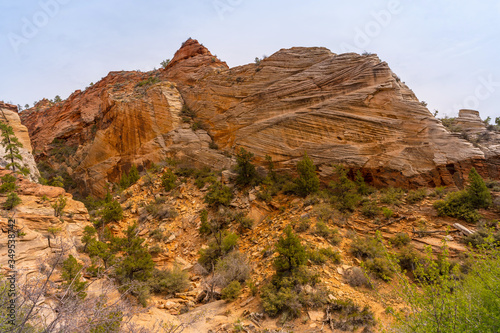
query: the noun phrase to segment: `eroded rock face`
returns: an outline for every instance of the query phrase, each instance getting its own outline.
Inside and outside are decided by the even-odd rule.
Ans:
[[[204,130],[205,136],[189,130],[193,137],[176,135],[174,131],[182,127],[180,112],[184,102],[174,82],[161,81],[152,73],[126,72],[111,72],[107,77],[83,92],[79,91],[72,94],[66,101],[44,108],[38,106],[22,113],[22,117],[30,131],[35,148],[41,151],[37,158],[50,164],[55,169],[65,166],[83,194],[91,193],[98,196],[103,196],[108,188],[106,183],[118,181],[123,173],[128,171],[132,165],[137,165],[140,169],[152,163],[164,160],[169,153],[176,154],[180,148],[186,148],[184,154],[197,156],[196,150],[202,148],[208,149],[208,143],[211,139]],[[67,155],[62,161],[54,155],[54,148],[50,145],[56,139],[69,147],[73,147],[74,154]],[[183,138],[189,140],[184,147]],[[170,149],[169,145],[179,144]]]
[[[28,129],[22,124],[18,113],[17,106],[12,105],[0,102],[0,121],[5,123],[12,127],[15,135],[24,148],[20,148],[20,153],[22,157],[22,162],[16,161],[28,168],[30,172],[29,179],[36,181],[40,175],[35,162],[32,152],[32,148],[28,131]],[[0,144],[0,167],[6,168],[5,167],[10,161],[6,160],[4,156],[6,154],[4,146]]]
[[[22,113],[22,119],[30,131],[34,149],[42,151],[36,158],[49,162],[56,168],[58,163],[51,152],[50,144],[56,138],[75,148],[75,153],[64,160],[69,171],[82,191],[102,196],[107,190],[107,182],[116,180],[133,165],[144,166],[171,156],[185,157],[194,164],[228,167],[231,160],[208,146],[212,139],[223,150],[232,152],[241,146],[255,154],[257,164],[263,162],[265,155],[270,155],[279,167],[294,170],[297,162],[306,151],[318,166],[322,176],[329,179],[333,173],[332,164],[342,163],[355,170],[361,170],[366,180],[376,185],[414,187],[418,186],[461,185],[470,168],[474,165],[485,177],[496,170],[488,165],[484,152],[466,141],[451,135],[418,100],[412,91],[375,55],[362,56],[354,53],[337,55],[324,48],[294,48],[281,50],[257,64],[229,68],[195,40],[188,39],[166,68],[146,73],[134,72],[113,72],[83,92],[77,91],[64,102],[46,107],[36,107]],[[182,121],[181,110],[184,102],[196,113],[196,119],[204,124],[204,130],[191,131]]]
[[[485,173],[484,154],[470,143],[450,135],[444,128],[418,100],[412,91],[376,55],[362,56],[353,53],[337,55],[324,48],[293,48],[281,50],[257,64],[251,64],[230,69],[218,68],[207,68],[205,56],[194,53],[191,58],[184,56],[184,62],[189,62],[189,67],[181,62],[164,71],[164,77],[175,80],[186,102],[208,126],[209,132],[220,147],[231,150],[240,146],[254,153],[258,160],[263,161],[265,155],[270,155],[281,167],[293,169],[297,162],[306,151],[319,167],[324,177],[330,177],[333,171],[330,165],[340,163],[362,171],[366,179],[377,185],[408,186],[429,186],[457,184],[473,165]],[[178,75],[177,66],[183,66],[183,72],[190,68],[196,75],[196,84],[192,84],[192,76],[184,72],[184,80]]]
[[[39,265],[53,254],[64,243],[76,257],[76,249],[81,243],[82,232],[86,225],[90,225],[88,212],[83,203],[73,200],[71,195],[67,193],[61,188],[41,185],[33,182],[26,178],[18,176],[18,188],[17,192],[22,202],[11,211],[0,209],[0,268],[7,269],[7,265],[8,218],[13,217],[16,222],[16,227],[24,234],[16,239],[16,268],[21,270],[23,275],[38,271]],[[67,199],[62,218],[55,217],[54,210],[51,206],[61,194]],[[11,171],[0,169],[0,178]],[[0,206],[7,199],[4,193],[0,198]],[[49,233],[49,228],[59,231],[54,235]],[[51,239],[49,247],[49,235]]]

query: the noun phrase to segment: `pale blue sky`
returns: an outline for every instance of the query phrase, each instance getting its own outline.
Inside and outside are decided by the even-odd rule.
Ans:
[[[424,0],[420,1],[398,0],[379,0],[352,1],[320,0],[310,2],[291,0],[187,0],[181,1],[139,0],[38,0],[0,0],[0,99],[23,105],[45,97],[52,98],[56,95],[66,98],[74,90],[84,88],[114,70],[151,70],[173,54],[188,37],[197,39],[231,67],[252,62],[256,56],[269,55],[282,48],[297,46],[324,46],[336,53],[351,51],[377,53],[414,91],[419,99],[427,102],[430,110],[439,109],[439,116],[456,114],[459,108],[474,108],[479,110],[483,118],[500,116],[500,0],[475,2],[462,0]]]

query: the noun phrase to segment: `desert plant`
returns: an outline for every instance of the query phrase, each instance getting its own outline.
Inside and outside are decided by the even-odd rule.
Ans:
[[[338,330],[354,332],[359,327],[365,326],[365,331],[369,331],[369,328],[375,325],[376,323],[373,313],[368,306],[361,307],[357,305],[350,299],[346,299],[344,300],[334,300],[327,308],[325,313],[329,314],[327,321],[332,331]]]
[[[147,284],[151,289],[154,293],[163,294],[173,294],[184,291],[188,289],[190,284],[189,281],[189,277],[188,273],[184,271],[178,266],[174,266],[171,270],[161,270],[155,269],[153,270],[150,278],[148,279]]]
[[[18,188],[17,187],[16,183],[17,179],[14,175],[10,174],[7,174],[2,177],[1,176],[2,184],[0,187],[0,193],[12,192],[16,190]]]
[[[407,202],[411,204],[414,204],[423,200],[427,196],[427,192],[426,189],[418,189],[416,190],[412,190],[408,192],[406,199]]]
[[[499,250],[487,246],[479,250],[468,253],[471,258],[469,272],[459,279],[458,265],[453,267],[449,259],[448,249],[445,245],[442,249],[441,260],[439,264],[434,260],[431,247],[427,248],[425,257],[422,262],[417,264],[416,271],[419,278],[414,284],[403,274],[399,275],[397,292],[404,298],[408,305],[407,313],[391,311],[396,318],[397,322],[394,328],[401,332],[493,332],[497,331],[500,320],[500,309],[499,305],[500,281],[498,277],[500,273],[500,254]]]
[[[358,287],[363,286],[371,289],[372,285],[369,278],[362,268],[355,266],[344,272],[344,279],[350,286],[354,287]]]
[[[299,238],[293,233],[291,227],[287,226],[284,231],[286,237],[280,237],[276,245],[276,251],[278,252],[278,256],[275,260],[274,263],[277,275],[289,272],[305,264],[306,260],[306,253],[305,249],[301,243]]]
[[[1,143],[4,148],[6,153],[4,158],[11,161],[6,165],[6,169],[11,168],[14,172],[19,171],[23,174],[29,173],[29,171],[26,167],[22,167],[19,162],[23,161],[19,149],[24,147],[19,140],[15,135],[12,126],[6,124],[0,121],[0,131],[1,129],[3,139],[2,139]]]
[[[255,167],[251,162],[254,154],[250,152],[247,152],[244,148],[240,148],[236,155],[237,164],[235,170],[237,174],[235,181],[237,185],[246,186],[252,184],[252,185],[258,182],[258,176]]]
[[[405,191],[400,188],[398,188],[388,187],[382,194],[380,201],[385,204],[394,205],[399,205],[402,203],[402,199]]]
[[[305,197],[310,194],[318,191],[320,183],[317,175],[316,174],[316,168],[313,162],[305,152],[303,157],[297,164],[297,170],[299,177],[295,181],[295,192],[300,196]]]
[[[382,214],[384,215],[385,219],[387,219],[391,218],[394,214],[394,213],[391,208],[386,207],[382,207]]]
[[[63,215],[64,209],[66,206],[67,202],[67,198],[63,195],[61,194],[58,198],[51,206],[54,210],[54,216],[57,217],[62,217]]]
[[[112,222],[116,222],[120,221],[123,217],[123,210],[120,204],[117,200],[112,199],[111,195],[108,192],[107,198],[105,198],[105,202],[101,212],[100,213],[102,217],[102,221],[106,224]]]
[[[167,171],[163,173],[162,178],[161,176],[162,185],[167,192],[175,188],[175,184],[177,179],[176,175],[171,171],[173,170],[168,169]]]
[[[8,210],[12,210],[13,208],[21,203],[21,200],[19,196],[14,192],[10,192],[7,197],[6,201],[4,203],[3,207]]]
[[[61,276],[64,282],[63,286],[69,289],[76,295],[82,299],[86,297],[86,293],[83,291],[88,283],[84,281],[80,281],[82,275],[82,271],[83,265],[79,264],[75,258],[71,254],[62,264],[62,271]]]
[[[411,241],[411,239],[409,235],[405,232],[400,232],[390,239],[391,243],[394,247],[399,248],[403,246],[408,245]]]
[[[369,200],[365,201],[364,201],[361,207],[361,211],[362,215],[368,218],[373,218],[377,216],[380,212],[381,210],[379,206],[378,206],[376,202]]]
[[[316,227],[314,232],[317,236],[322,237],[328,241],[332,244],[335,245],[340,243],[341,239],[340,240],[338,229],[331,229],[323,222],[320,221],[316,223]]]
[[[241,292],[241,283],[238,281],[231,281],[226,287],[222,289],[221,294],[222,299],[230,301],[234,301],[239,295]]]
[[[336,166],[336,172],[338,176],[338,180],[330,183],[330,190],[333,196],[332,202],[335,207],[344,212],[350,211],[353,212],[358,205],[362,197],[358,194],[356,183],[347,177],[347,170],[341,166]]]
[[[219,182],[216,182],[209,187],[209,189],[204,198],[205,201],[208,205],[217,207],[221,205],[228,206],[231,201],[233,197],[232,190],[228,187],[223,185]]]
[[[128,173],[123,174],[119,184],[122,189],[125,189],[136,183],[139,180],[140,176],[137,168],[134,164],[132,166]]]

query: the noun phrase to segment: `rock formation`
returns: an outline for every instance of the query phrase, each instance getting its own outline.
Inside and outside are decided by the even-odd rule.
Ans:
[[[20,148],[20,153],[22,157],[22,162],[19,164],[26,166],[30,172],[29,178],[33,180],[38,180],[39,176],[40,176],[32,153],[32,148],[29,135],[26,126],[22,125],[16,106],[0,102],[0,121],[12,127],[15,135],[24,148]],[[6,168],[4,167],[11,161],[7,161],[4,157],[6,153],[3,145],[0,145],[0,167]]]
[[[62,165],[77,183],[81,192],[102,196],[107,192],[107,181],[116,182],[133,165],[137,165],[141,169],[152,163],[162,161],[168,156],[178,153],[196,163],[198,156],[206,156],[208,165],[222,167],[228,165],[227,157],[207,147],[211,139],[204,130],[193,131],[188,127],[183,129],[180,112],[184,102],[174,83],[160,80],[152,73],[128,72],[111,72],[108,76],[84,91],[76,91],[66,101],[45,107],[37,105],[32,109],[22,113],[22,117],[30,132],[35,148],[43,151],[38,156],[39,160],[47,161],[55,170]],[[61,160],[54,156],[53,140],[74,148]]]
[[[314,160],[325,178],[332,177],[332,164],[342,163],[354,170],[361,170],[366,180],[373,184],[410,187],[448,185],[462,185],[464,176],[473,165],[485,176],[498,176],[498,167],[489,167],[484,152],[466,141],[451,135],[418,100],[412,91],[376,55],[334,54],[324,47],[283,49],[258,63],[229,68],[195,40],[190,39],[185,42],[165,69],[149,72],[112,72],[96,84],[83,91],[76,91],[66,101],[48,106],[37,106],[22,113],[22,121],[28,127],[35,150],[40,150],[37,159],[58,167],[50,145],[55,139],[62,140],[75,150],[64,161],[65,167],[78,184],[80,191],[104,195],[108,181],[116,181],[133,163],[142,167],[170,156],[184,156],[189,162],[219,168],[228,167],[231,161],[220,152],[207,147],[212,140],[224,151],[233,153],[237,147],[243,147],[255,154],[258,164],[269,154],[280,168],[293,170],[296,163],[306,151]],[[192,130],[183,121],[181,113],[184,102],[196,115],[196,121],[202,124],[204,129]]]
[[[76,253],[75,246],[81,244],[82,231],[86,225],[90,225],[88,212],[83,203],[73,200],[72,196],[59,187],[46,186],[35,183],[19,175],[17,183],[18,187],[17,193],[23,202],[10,211],[2,210],[2,216],[0,216],[0,227],[2,231],[0,235],[0,267],[5,270],[7,263],[8,218],[13,217],[16,221],[16,228],[24,235],[17,238],[16,249],[16,268],[21,270],[25,274],[37,271],[41,262],[49,257],[63,242],[74,248],[71,253]],[[67,199],[63,217],[55,217],[54,210],[51,205],[62,195]],[[11,171],[0,168],[0,178]],[[54,235],[50,235],[49,228],[59,231]],[[6,199],[5,193],[0,199],[2,204]],[[50,245],[48,238],[51,238]]]

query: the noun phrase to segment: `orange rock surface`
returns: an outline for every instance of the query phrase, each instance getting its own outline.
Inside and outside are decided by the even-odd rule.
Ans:
[[[466,141],[451,135],[419,101],[412,91],[375,55],[335,54],[323,47],[283,49],[257,63],[230,68],[195,40],[190,39],[185,42],[165,69],[149,72],[113,72],[84,91],[76,91],[66,101],[45,107],[37,106],[21,114],[22,122],[28,127],[34,150],[42,151],[36,158],[54,163],[47,146],[56,138],[63,139],[69,145],[77,148],[76,153],[68,158],[67,164],[81,191],[101,195],[105,193],[107,181],[116,181],[133,163],[140,166],[159,161],[175,153],[196,162],[217,167],[228,167],[229,161],[221,154],[207,147],[212,140],[224,150],[233,152],[237,147],[243,147],[255,154],[257,163],[263,162],[265,155],[270,155],[281,168],[293,169],[306,150],[318,166],[322,176],[329,179],[333,173],[332,164],[342,163],[355,170],[361,170],[366,180],[373,184],[412,187],[422,186],[461,185],[470,168],[474,165],[484,176],[498,177],[498,166],[489,166],[483,152]],[[206,130],[191,131],[182,121],[180,112],[184,103],[196,113],[196,119],[204,124]]]

